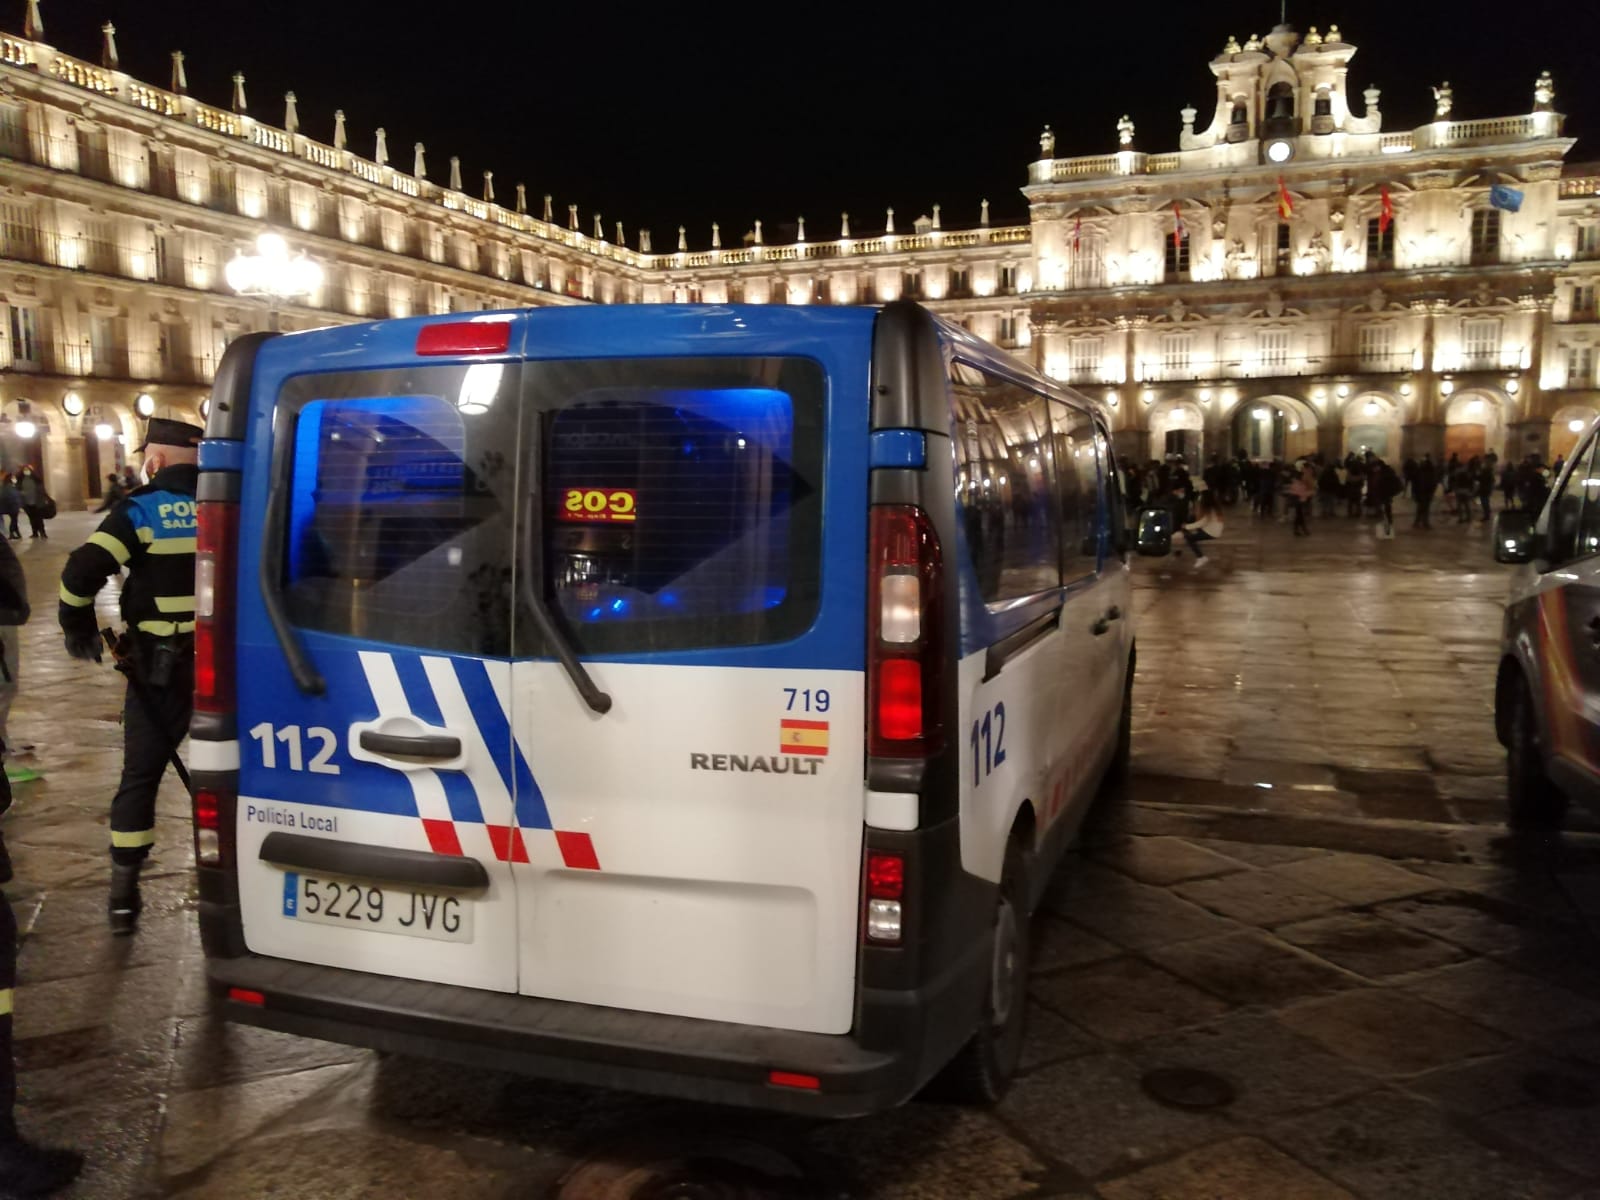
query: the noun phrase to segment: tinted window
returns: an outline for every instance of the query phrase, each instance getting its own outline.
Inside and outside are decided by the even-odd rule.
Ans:
[[[784,640],[803,632],[815,617],[819,595],[823,377],[817,364],[797,358],[626,360],[529,364],[529,397],[542,414],[542,537],[546,590],[580,650],[602,652],[704,648]]]
[[[957,362],[952,369],[953,432],[957,469],[957,493],[961,523],[983,600],[991,605],[1060,587],[1060,512],[1056,493],[1054,460],[1060,456],[1052,440],[1050,401],[1027,387]]]
[[[1596,449],[1600,439],[1591,439],[1575,456],[1564,487],[1550,502],[1546,554],[1553,563],[1561,563],[1600,552],[1600,469]]]
[[[486,363],[479,366],[305,377],[289,382],[280,405],[293,425],[289,501],[283,548],[285,600],[292,621],[304,627],[413,646],[498,655],[509,653],[509,554],[516,437],[516,368]]]

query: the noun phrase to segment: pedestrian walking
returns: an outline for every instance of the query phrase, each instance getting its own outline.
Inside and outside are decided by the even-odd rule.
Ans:
[[[1496,480],[1494,462],[1486,460],[1480,466],[1476,483],[1482,523],[1488,523],[1491,517],[1492,498]]]
[[[1322,517],[1330,518],[1336,515],[1338,502],[1342,493],[1343,485],[1339,475],[1339,468],[1332,463],[1324,463],[1318,477],[1318,498]]]
[[[126,494],[120,475],[115,472],[107,475],[106,483],[101,505],[95,510],[97,513],[110,511]]]
[[[1315,473],[1309,463],[1303,463],[1288,488],[1293,514],[1293,532],[1295,536],[1310,536],[1310,531],[1307,516],[1316,488]]]
[[[1221,539],[1224,527],[1223,516],[1214,496],[1209,490],[1200,494],[1194,520],[1180,527],[1188,549],[1195,555],[1191,570],[1202,570],[1207,562],[1202,542]]]
[[[18,519],[21,512],[21,499],[15,476],[8,472],[0,475],[0,515],[9,521],[9,539],[17,539],[21,537]]]
[[[135,933],[140,912],[139,873],[155,841],[155,798],[170,757],[186,733],[190,719],[193,683],[197,446],[203,432],[197,425],[152,418],[143,450],[147,482],[112,509],[89,541],[72,552],[61,576],[59,618],[70,656],[100,662],[103,648],[93,612],[94,597],[110,576],[127,568],[120,604],[127,631],[130,676],[123,703],[124,759],[120,785],[110,807],[112,878],[108,908],[112,932],[121,935]]]
[[[1478,459],[1474,457],[1464,464],[1458,461],[1452,475],[1451,486],[1453,497],[1453,507],[1457,517],[1457,524],[1467,524],[1471,522],[1473,513],[1473,497],[1476,489],[1479,466]]]
[[[1346,488],[1347,516],[1358,519],[1361,515],[1363,490],[1365,486],[1366,465],[1360,460],[1353,457],[1347,463]]]
[[[1377,533],[1382,539],[1390,539],[1394,537],[1392,502],[1403,486],[1397,473],[1388,464],[1374,456],[1367,466],[1367,501],[1381,518]]]
[[[83,1159],[75,1151],[45,1148],[22,1136],[14,1117],[17,1086],[13,1044],[13,1017],[19,928],[8,898],[0,891],[0,1193],[9,1196],[46,1196],[67,1186],[81,1171]],[[19,672],[17,649],[17,626],[26,622],[29,615],[26,584],[21,565],[7,540],[0,540],[0,667],[4,668],[0,692],[0,738],[4,737],[5,719],[16,691]],[[4,750],[0,746],[0,815],[12,804],[11,786],[3,770]],[[0,887],[13,880],[12,861],[0,834]]]
[[[29,465],[23,467],[18,478],[18,488],[22,510],[27,516],[30,527],[30,537],[39,539],[48,538],[45,527],[47,504],[53,509],[53,504],[33,468]]]
[[[1418,464],[1413,483],[1413,493],[1416,509],[1412,527],[1431,531],[1430,510],[1438,484],[1438,470],[1429,453],[1425,454],[1422,461]]]

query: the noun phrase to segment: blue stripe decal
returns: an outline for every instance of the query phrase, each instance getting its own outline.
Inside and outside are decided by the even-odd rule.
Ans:
[[[283,907],[283,916],[292,918],[298,915],[297,905],[298,901],[298,872],[286,872],[284,878]]]
[[[437,729],[446,726],[419,655],[396,652],[392,658],[410,712],[419,720]],[[480,800],[467,774],[462,770],[435,769],[435,773],[443,785],[452,821],[485,824],[485,818]]]
[[[199,444],[198,465],[201,470],[231,471],[236,472],[242,471],[245,448],[244,441],[225,439],[206,439]]]
[[[871,469],[888,468],[924,469],[927,457],[926,438],[922,431],[910,429],[874,430],[870,435],[869,465]]]
[[[483,662],[477,659],[456,659],[458,678],[485,742],[491,746],[502,745],[506,747],[512,764],[509,775],[506,760],[497,756],[496,764],[515,798],[517,825],[525,829],[554,829],[545,800],[512,733]]]

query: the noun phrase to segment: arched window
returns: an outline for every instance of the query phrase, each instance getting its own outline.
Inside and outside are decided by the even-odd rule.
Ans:
[[[1268,121],[1292,120],[1295,115],[1295,102],[1293,86],[1287,82],[1279,82],[1271,86],[1267,94],[1266,117]]]

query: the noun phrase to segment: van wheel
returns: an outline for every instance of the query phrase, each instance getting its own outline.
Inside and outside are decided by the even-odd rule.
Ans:
[[[1559,828],[1566,809],[1567,799],[1550,781],[1546,773],[1535,705],[1525,682],[1518,682],[1512,695],[1507,752],[1508,823],[1513,829],[1548,830]]]
[[[1027,856],[1019,840],[1014,838],[1007,852],[996,909],[993,952],[984,1002],[977,1031],[942,1073],[937,1090],[961,1102],[986,1105],[998,1102],[1007,1092],[1020,1062],[1026,1024],[1027,992],[1031,961],[1031,938],[1027,896]]]

